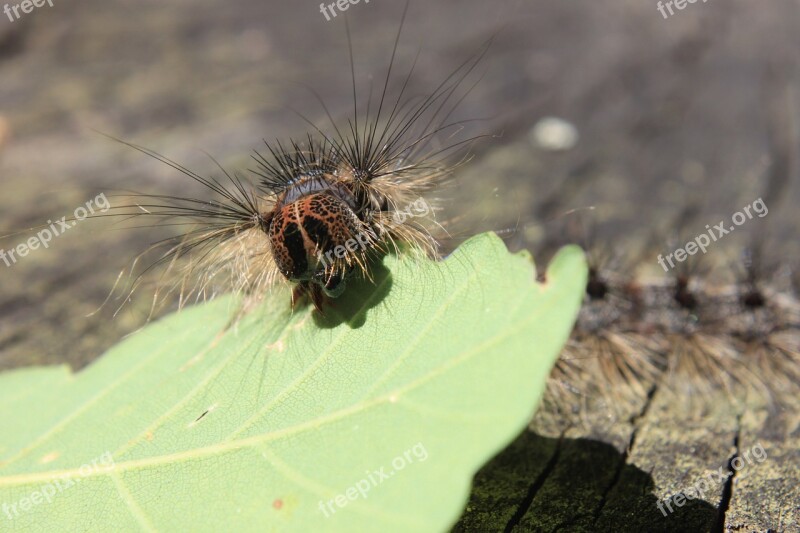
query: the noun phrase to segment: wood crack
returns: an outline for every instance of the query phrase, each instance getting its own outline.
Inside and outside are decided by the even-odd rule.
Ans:
[[[736,474],[736,470],[733,466],[733,461],[739,456],[740,450],[741,420],[742,416],[740,413],[736,418],[737,419],[736,432],[733,443],[735,448],[734,452],[729,459],[727,463],[729,474],[724,486],[721,499],[717,507],[718,511],[716,523],[711,531],[714,533],[721,533],[725,531],[726,516],[733,494],[733,484]]]
[[[520,503],[515,513],[508,522],[504,529],[504,533],[510,533],[513,529],[521,520],[528,511],[532,504],[535,497],[555,468],[558,463],[561,453],[561,448],[564,436],[564,431],[560,435],[553,454],[542,472],[534,481],[530,486],[525,497]]]
[[[652,404],[654,396],[658,389],[658,384],[655,382],[648,392],[647,397],[639,413],[631,417],[630,422],[632,429],[631,435],[627,446],[622,454],[621,459],[618,463],[614,477],[607,489],[603,494],[600,502],[594,514],[594,523],[597,523],[608,500],[608,496],[618,485],[623,471],[627,463],[630,452],[635,444],[638,431],[637,423],[646,416]]]

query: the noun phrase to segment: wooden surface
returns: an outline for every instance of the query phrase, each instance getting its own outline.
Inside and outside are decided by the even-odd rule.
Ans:
[[[612,333],[650,337],[634,313],[614,314],[633,294],[626,284],[637,283],[648,296],[675,281],[660,270],[655,259],[761,196],[770,208],[769,216],[748,222],[695,263],[698,296],[713,304],[715,288],[734,288],[742,252],[755,242],[763,243],[765,263],[783,266],[761,275],[772,305],[787,299],[781,317],[795,310],[798,286],[797,139],[800,6],[790,0],[773,0],[768,7],[744,0],[692,4],[665,21],[650,1],[413,1],[398,53],[398,72],[405,73],[421,48],[409,94],[424,94],[490,37],[496,39],[476,74],[482,78],[461,105],[460,117],[487,118],[467,130],[496,135],[472,146],[473,159],[458,172],[458,186],[442,192],[455,241],[478,231],[500,230],[512,248],[530,248],[541,265],[559,243],[576,240],[591,250],[593,263],[620,278],[598,320],[588,306],[575,342]],[[326,21],[314,3],[192,0],[105,3],[98,0],[57,1],[14,22],[0,21],[0,235],[59,219],[98,194],[126,190],[161,194],[194,193],[183,176],[92,131],[98,130],[154,149],[204,175],[217,172],[206,151],[228,168],[247,169],[249,152],[263,139],[305,134],[307,126],[289,107],[325,127],[325,114],[306,85],[320,91],[334,118],[351,114],[351,85],[343,20]],[[733,392],[686,382],[680,347],[697,332],[728,342],[733,332],[715,324],[713,305],[699,318],[668,299],[647,309],[669,315],[651,320],[660,328],[651,368],[628,391],[581,358],[576,378],[554,382],[561,404],[541,410],[527,432],[480,472],[466,513],[455,529],[470,531],[800,531],[800,440],[795,365],[775,381],[771,401],[743,387]],[[66,362],[78,370],[145,321],[149,301],[146,292],[113,318],[114,305],[86,317],[102,304],[119,274],[143,248],[167,232],[164,228],[123,230],[102,219],[84,221],[9,268],[0,262],[0,369]],[[377,1],[350,8],[358,84],[363,93],[383,79],[402,4]],[[581,137],[576,148],[559,154],[534,147],[528,133],[540,117],[561,116],[575,125]],[[656,502],[689,487],[721,467],[726,479],[665,518]],[[730,461],[760,444],[769,458],[734,471]],[[0,239],[0,248],[10,249],[31,236],[31,232]],[[782,324],[796,341],[797,321]],[[588,361],[602,360],[603,353],[584,354]]]

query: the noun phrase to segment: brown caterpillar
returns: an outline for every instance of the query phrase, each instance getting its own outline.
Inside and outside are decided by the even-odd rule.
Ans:
[[[400,242],[436,258],[438,244],[423,220],[435,210],[425,197],[460,164],[451,160],[458,149],[483,135],[432,148],[431,141],[443,134],[450,135],[462,128],[465,121],[447,121],[463,98],[461,86],[482,59],[488,44],[453,70],[425,99],[408,97],[406,93],[413,66],[405,76],[395,97],[390,96],[395,56],[405,17],[404,13],[395,40],[381,94],[376,104],[368,99],[365,113],[360,117],[352,50],[348,29],[353,87],[353,116],[342,129],[329,115],[333,131],[327,132],[302,116],[315,132],[301,141],[266,143],[266,153],[254,152],[256,184],[240,174],[230,174],[220,166],[226,181],[204,177],[151,150],[123,141],[119,141],[163,162],[215,193],[218,199],[212,200],[151,194],[136,195],[132,204],[115,207],[111,217],[158,217],[161,225],[196,223],[190,231],[155,244],[154,248],[166,248],[145,272],[161,264],[176,281],[154,299],[179,292],[181,305],[191,299],[203,299],[222,290],[257,295],[281,279],[295,284],[293,301],[306,294],[319,310],[326,300],[340,296],[352,276],[369,277],[370,258],[400,248]],[[134,279],[126,301],[141,282],[141,274]]]

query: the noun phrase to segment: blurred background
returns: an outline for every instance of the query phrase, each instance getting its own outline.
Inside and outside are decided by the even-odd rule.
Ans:
[[[749,221],[711,249],[703,261],[730,266],[754,240],[763,243],[770,262],[797,267],[797,142],[800,5],[793,0],[772,0],[768,6],[744,0],[697,2],[664,19],[655,1],[412,0],[397,53],[396,84],[418,58],[408,93],[429,94],[447,74],[495,38],[465,89],[480,79],[460,104],[456,118],[481,118],[458,135],[490,135],[470,145],[471,160],[457,170],[455,186],[442,191],[448,228],[456,242],[480,231],[499,230],[513,248],[530,248],[541,262],[560,243],[575,239],[591,250],[625,256],[618,267],[646,277],[661,272],[655,259],[762,196],[770,215]],[[352,86],[344,17],[326,18],[315,1],[191,0],[153,1],[56,0],[13,21],[0,17],[0,236],[59,219],[98,195],[128,190],[156,194],[203,194],[181,173],[97,133],[101,132],[153,149],[203,175],[220,174],[206,151],[228,169],[247,170],[251,152],[268,140],[302,136],[310,129],[292,108],[329,131],[325,112],[307,87],[316,90],[339,123],[352,115]],[[112,319],[113,305],[88,318],[103,302],[119,274],[149,244],[170,233],[166,229],[128,230],[103,219],[84,221],[10,267],[0,262],[0,369],[33,364],[68,363],[80,369],[123,336],[141,326],[150,307],[147,294]],[[362,97],[383,83],[404,3],[373,0],[348,7],[357,85]],[[12,249],[35,233],[25,232],[0,239],[0,249]],[[774,270],[789,283],[798,270]]]

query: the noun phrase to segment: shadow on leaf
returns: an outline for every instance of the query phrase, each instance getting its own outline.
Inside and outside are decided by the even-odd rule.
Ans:
[[[313,316],[316,325],[322,328],[334,328],[345,322],[354,330],[364,325],[368,311],[382,302],[390,292],[392,285],[391,273],[383,264],[380,259],[370,261],[369,268],[371,279],[356,277],[348,281],[348,285],[341,297],[334,299],[325,299],[323,311],[315,310]]]

